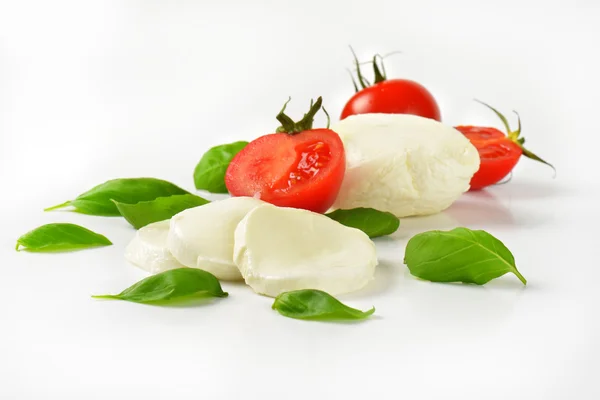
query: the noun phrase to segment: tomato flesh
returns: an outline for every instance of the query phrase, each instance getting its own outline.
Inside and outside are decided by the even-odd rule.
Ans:
[[[515,166],[519,160],[522,153],[522,149],[502,132],[494,128],[488,127],[462,126],[454,127],[465,135],[477,149],[480,157],[480,168],[473,176],[470,183],[470,191],[479,190],[483,188],[497,183],[507,176]]]
[[[427,89],[418,83],[410,80],[400,79],[392,79],[383,81],[361,90],[354,95],[346,104],[341,115],[341,120],[351,115],[371,113],[402,114],[410,114],[441,121],[441,115],[439,107],[435,99]]]
[[[497,129],[493,128],[480,127],[474,126],[460,126],[455,128],[460,131],[473,143],[482,143],[490,140],[507,138],[505,134]]]
[[[246,196],[255,197],[278,206],[300,208],[316,212],[325,212],[331,207],[339,192],[345,171],[345,156],[343,144],[336,133],[328,129],[314,129],[291,135],[284,133],[279,133],[263,136],[253,141],[235,156],[228,168],[225,179],[228,190],[234,196]]]

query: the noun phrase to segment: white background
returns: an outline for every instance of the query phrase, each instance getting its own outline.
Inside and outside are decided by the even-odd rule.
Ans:
[[[599,283],[598,139],[600,5],[596,0],[534,1],[242,1],[1,1],[0,9],[0,399],[294,399],[321,398],[462,399],[599,399]],[[341,298],[353,307],[377,307],[377,317],[359,324],[312,323],[286,319],[270,309],[271,300],[254,294],[242,285],[224,284],[231,297],[207,306],[171,308],[92,300],[90,294],[119,292],[145,275],[124,261],[122,251],[134,232],[123,220],[84,216],[66,212],[42,213],[43,208],[66,200],[112,177],[157,176],[192,190],[192,170],[204,151],[211,145],[268,134],[278,125],[274,116],[289,95],[291,114],[302,115],[311,97],[324,96],[326,106],[336,117],[353,91],[345,68],[351,66],[350,43],[364,60],[376,52],[403,51],[387,60],[389,76],[412,78],[427,86],[439,101],[445,123],[499,125],[493,115],[471,100],[476,96],[506,112],[519,110],[530,148],[557,165],[557,179],[547,167],[525,159],[519,163],[512,182],[478,194],[467,194],[449,210],[433,217],[403,220],[401,229],[390,239],[378,240],[381,264],[374,283],[361,292]],[[405,241],[416,232],[460,226],[487,229],[506,243],[530,284],[525,288],[511,275],[481,287],[425,283],[412,278],[401,263]],[[15,238],[38,225],[61,221],[75,222],[107,235],[115,246],[73,253],[45,255],[14,252]]]

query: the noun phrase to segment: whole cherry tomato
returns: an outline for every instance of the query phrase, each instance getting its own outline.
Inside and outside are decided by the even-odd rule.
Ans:
[[[378,55],[374,56],[372,61],[375,77],[373,86],[363,75],[357,58],[354,54],[358,83],[353,79],[355,93],[347,102],[341,114],[341,120],[351,115],[370,113],[403,114],[410,114],[441,121],[440,109],[434,97],[425,87],[415,81],[404,79],[387,79],[384,67],[378,65]]]

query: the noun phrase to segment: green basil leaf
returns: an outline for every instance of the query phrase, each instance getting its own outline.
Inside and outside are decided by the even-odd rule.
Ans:
[[[370,208],[356,208],[344,210],[342,209],[336,210],[325,215],[344,225],[362,230],[371,238],[392,234],[398,229],[400,222],[398,218],[389,212],[385,212]]]
[[[192,268],[179,268],[160,273],[146,278],[126,289],[119,294],[115,295],[94,295],[93,298],[106,299],[115,299],[139,303],[167,303],[207,297],[227,297],[229,294],[223,291],[217,278],[210,273],[203,270]]]
[[[525,286],[527,281],[516,268],[514,257],[501,241],[484,231],[464,228],[457,228],[450,231],[432,231],[419,234],[410,239],[406,247],[404,263],[408,266],[411,274],[425,280],[436,282],[456,282],[471,283],[482,285],[509,272],[515,274]]]
[[[41,226],[21,236],[17,241],[16,250],[19,251],[22,246],[24,251],[36,252],[49,252],[70,251],[102,246],[112,245],[111,241],[104,236],[78,225],[67,223],[54,223]]]
[[[212,193],[228,193],[224,180],[226,171],[233,157],[245,147],[249,143],[245,141],[240,141],[232,143],[216,146],[208,150],[202,157],[195,169],[194,174],[195,189],[208,191]]]
[[[160,197],[153,200],[141,202],[134,204],[129,204],[115,201],[116,206],[121,214],[135,229],[139,229],[151,223],[166,220],[186,209],[203,205],[209,202],[209,201],[201,197],[191,194],[184,194],[182,195],[175,195],[167,197]]]
[[[137,203],[143,201],[149,201],[161,197],[184,194],[190,194],[187,191],[169,182],[163,180],[152,178],[127,178],[123,179],[116,179],[105,182],[80,195],[74,200],[68,201],[59,205],[45,209],[45,211],[49,211],[69,206],[74,207],[74,211],[84,214],[102,216],[119,216],[121,215],[113,200],[124,203],[131,204]]]
[[[292,318],[301,319],[328,320],[358,320],[367,318],[375,312],[375,308],[365,311],[358,310],[345,305],[335,298],[322,290],[306,289],[282,293],[274,301],[272,308],[276,310],[282,315]]]

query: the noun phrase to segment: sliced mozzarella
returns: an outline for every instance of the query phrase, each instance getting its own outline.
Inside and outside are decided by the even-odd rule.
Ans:
[[[252,210],[239,224],[235,232],[234,259],[247,284],[251,286],[255,292],[274,297],[283,292],[301,289],[320,289],[334,295],[355,291],[366,285],[373,277],[377,260],[374,244],[365,233],[357,229],[347,227],[323,215],[304,210],[278,207],[266,204]]]
[[[455,129],[434,120],[411,115],[389,114],[364,114],[351,116],[335,124],[332,128],[343,140],[346,153],[347,167],[342,187],[333,207],[345,209],[359,207],[369,207],[393,213],[398,217],[433,214],[446,209],[464,192],[468,190],[470,180],[479,167],[480,160],[476,149],[465,136]]]
[[[125,256],[128,261],[142,269],[154,274],[168,270],[184,267],[172,255],[167,247],[167,238],[170,222],[168,220],[153,223],[139,229],[133,239],[126,248]]]
[[[234,231],[241,219],[251,210],[265,202],[249,197],[235,197],[209,203],[201,206],[185,210],[172,217],[167,242],[169,250],[177,260],[185,266],[199,268],[210,272],[220,279],[225,280],[241,280],[242,276],[233,261],[233,251]]]

